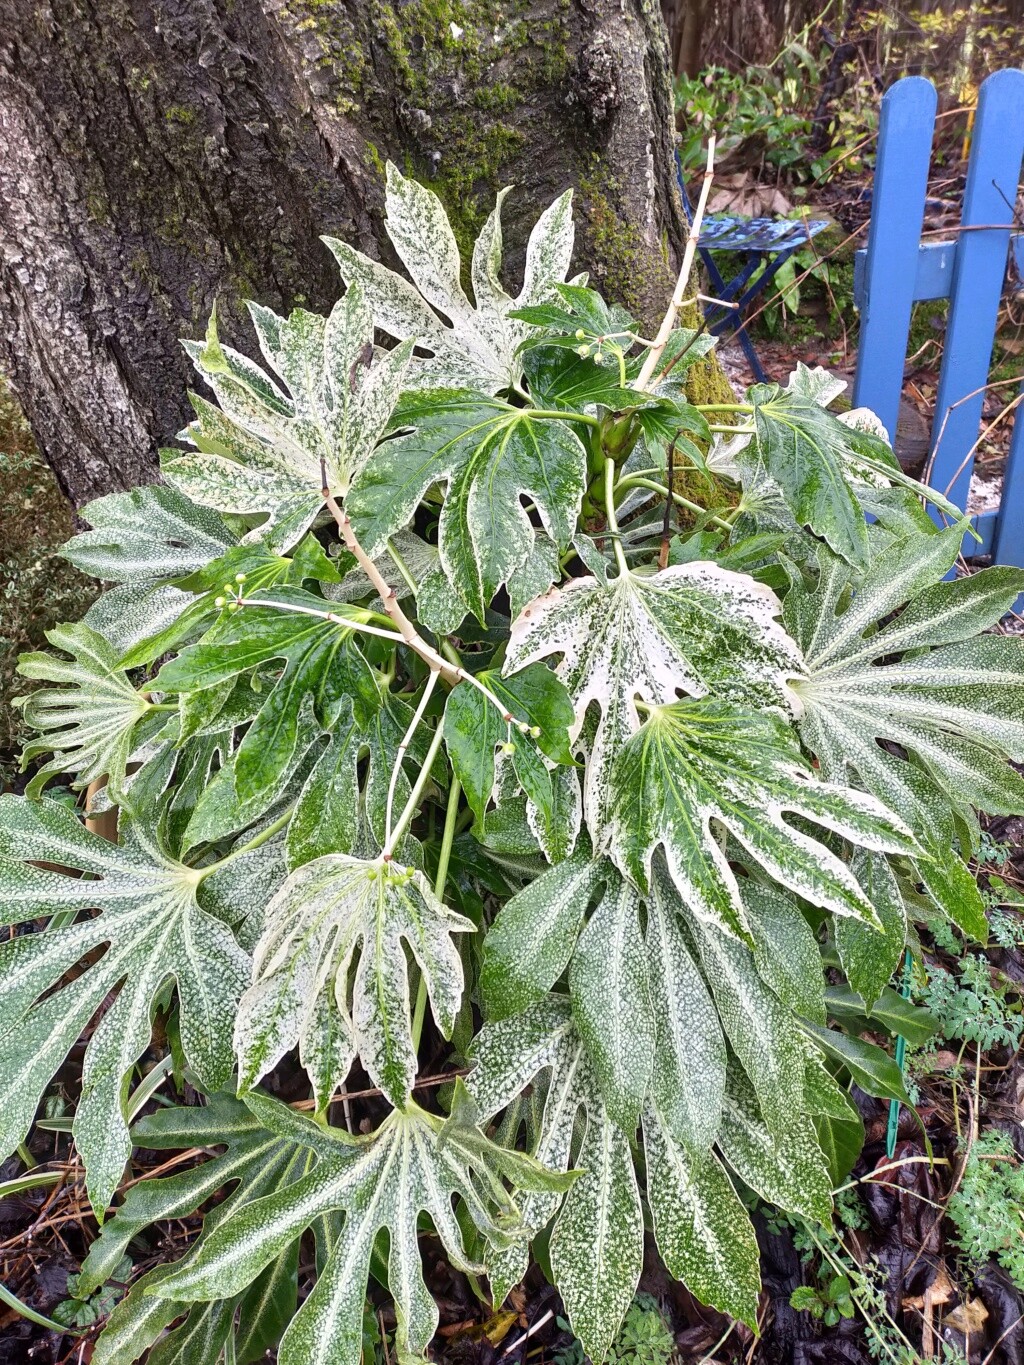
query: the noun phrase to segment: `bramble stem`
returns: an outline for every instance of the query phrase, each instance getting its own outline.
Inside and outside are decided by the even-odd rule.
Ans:
[[[632,387],[642,391],[647,389],[664,352],[676,322],[677,316],[685,301],[689,278],[696,255],[701,224],[704,216],[714,171],[715,136],[711,135],[708,144],[707,162],[698,201],[686,242],[682,263],[673,295],[654,342]]]
[[[394,799],[398,781],[405,755],[420,724],[439,676],[439,669],[433,667],[430,672],[420,700],[404,735],[398,747],[396,758],[390,778],[386,801],[385,840],[385,858],[393,846],[391,834]]]

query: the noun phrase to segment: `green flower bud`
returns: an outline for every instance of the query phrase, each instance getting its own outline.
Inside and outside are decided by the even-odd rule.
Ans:
[[[215,606],[218,608],[223,608],[226,604],[226,599],[222,596],[218,596],[215,600]]]
[[[585,339],[586,334],[583,328],[578,328],[575,333],[576,339],[581,341]]]
[[[582,358],[587,358],[590,353],[590,347],[586,345],[582,345],[577,348],[577,354]]]
[[[247,576],[244,572],[240,572],[235,575],[236,582],[240,584],[246,582]]]

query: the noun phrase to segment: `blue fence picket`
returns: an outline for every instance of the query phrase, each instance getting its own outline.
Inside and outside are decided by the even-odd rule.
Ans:
[[[894,439],[914,299],[936,104],[936,90],[924,77],[911,77],[894,84],[881,100],[878,154],[872,200],[872,213],[864,272],[858,365],[853,394],[854,405],[870,407],[879,417]]]
[[[998,564],[1024,566],[1024,388],[1022,388],[1020,402],[1014,415],[1014,425],[1006,466],[992,550],[993,561]],[[1020,600],[1017,606],[1018,613],[1021,609]]]
[[[1024,156],[1024,71],[1006,69],[990,75],[980,89],[954,269],[950,310],[934,420],[932,444],[934,455],[930,483],[962,508],[966,506],[974,459],[967,458],[979,430],[1001,295],[1019,177]]]

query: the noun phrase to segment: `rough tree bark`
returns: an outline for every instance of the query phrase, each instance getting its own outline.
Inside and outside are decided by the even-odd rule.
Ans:
[[[63,488],[74,504],[155,476],[156,452],[185,421],[188,369],[177,338],[198,335],[216,298],[228,338],[250,348],[238,300],[250,296],[283,311],[298,303],[325,311],[340,293],[340,282],[318,235],[329,232],[388,259],[381,230],[383,163],[389,157],[439,190],[462,240],[469,242],[501,183],[520,187],[506,209],[512,271],[536,213],[569,183],[578,187],[579,268],[590,269],[597,284],[648,317],[661,309],[684,231],[675,194],[668,50],[657,0],[53,0],[0,0],[0,361]]]

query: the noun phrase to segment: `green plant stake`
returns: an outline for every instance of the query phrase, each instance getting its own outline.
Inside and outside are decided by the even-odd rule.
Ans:
[[[898,1099],[891,1099],[889,1109],[886,1150],[888,1159],[893,1159],[897,1140],[900,1103]],[[912,958],[909,949],[905,951],[901,993],[902,998],[908,999],[910,994],[912,967]],[[902,1075],[904,1069],[906,1046],[906,1040],[901,1034],[897,1034],[895,1048],[895,1061]]]

